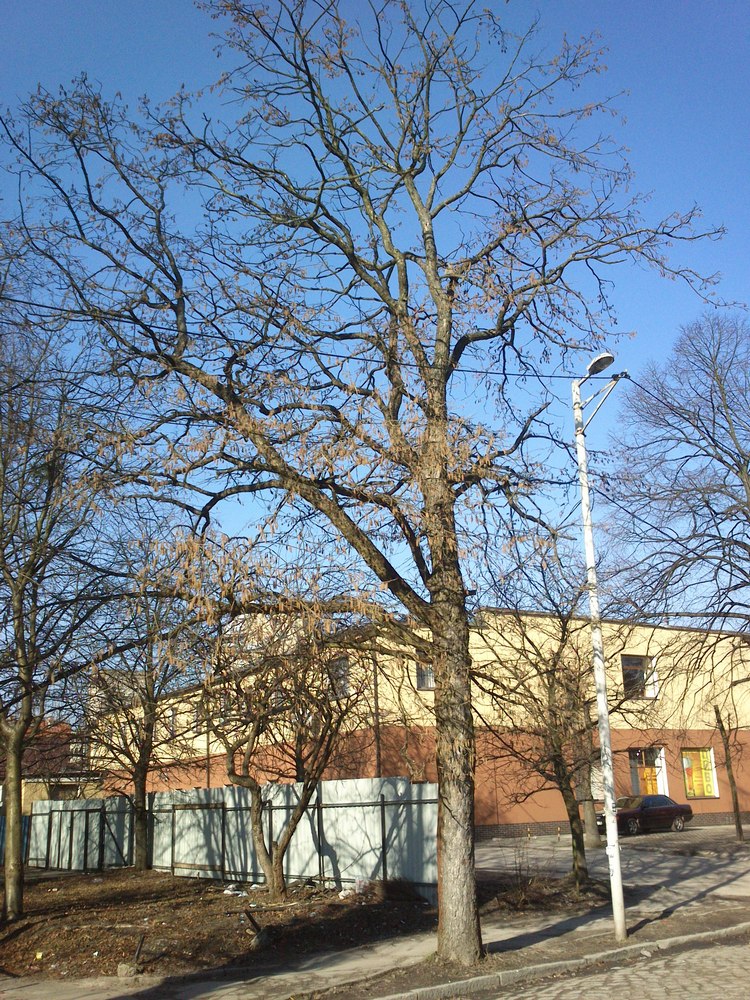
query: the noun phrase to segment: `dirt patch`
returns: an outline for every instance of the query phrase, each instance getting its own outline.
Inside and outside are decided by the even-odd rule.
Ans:
[[[264,889],[179,877],[157,872],[137,873],[128,869],[99,874],[37,877],[26,886],[24,919],[0,930],[0,968],[5,974],[76,978],[116,974],[119,962],[133,963],[140,944],[138,966],[148,976],[177,976],[202,971],[214,973],[239,966],[250,968],[303,953],[343,949],[410,932],[434,929],[436,912],[400,884],[366,886],[343,895],[308,884],[292,885],[287,903],[272,906]]]
[[[609,899],[609,885],[593,879],[579,889],[571,876],[557,878],[530,874],[489,877],[485,876],[479,882],[477,887],[480,916],[485,916],[496,913],[510,914],[515,913],[524,914],[565,912],[576,914],[607,904]]]

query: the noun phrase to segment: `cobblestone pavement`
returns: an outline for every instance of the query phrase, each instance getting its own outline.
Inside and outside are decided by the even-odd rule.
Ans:
[[[750,948],[744,943],[713,946],[661,957],[644,958],[634,964],[619,965],[602,972],[583,973],[560,981],[539,982],[526,987],[511,986],[492,992],[472,996],[472,1000],[563,1000],[611,1000],[615,997],[632,997],[645,1000],[745,1000],[750,994]]]

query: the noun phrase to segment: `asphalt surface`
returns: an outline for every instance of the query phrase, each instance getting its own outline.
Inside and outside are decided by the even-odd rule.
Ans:
[[[750,995],[748,949],[731,940],[741,933],[750,939],[750,849],[735,842],[733,828],[691,828],[680,834],[656,834],[621,839],[621,862],[627,893],[627,918],[632,937],[625,947],[615,944],[610,913],[601,910],[582,914],[550,914],[510,921],[500,916],[483,921],[483,938],[490,954],[507,959],[510,967],[461,982],[436,982],[390,995],[418,1000],[436,1000],[443,997],[516,997],[609,999],[615,991],[647,1000],[652,996],[671,997],[732,1000]],[[414,980],[419,982],[418,966],[434,952],[435,936],[421,933],[358,949],[306,957],[283,968],[270,966],[247,980],[237,970],[232,978],[197,978],[182,982],[102,979],[83,981],[0,978],[1,1000],[171,1000],[285,1000],[317,991],[334,990],[336,996],[351,998],[389,995],[376,978],[386,971],[415,967]],[[565,838],[544,837],[518,841],[498,840],[477,844],[478,877],[496,873],[525,871],[543,874],[565,874],[570,868],[570,845]],[[592,875],[607,879],[607,857],[602,850],[590,853],[589,866]],[[723,917],[724,929],[705,932],[706,914]],[[673,989],[670,975],[689,961],[692,974],[680,973],[678,986]],[[690,931],[673,940],[674,927]]]

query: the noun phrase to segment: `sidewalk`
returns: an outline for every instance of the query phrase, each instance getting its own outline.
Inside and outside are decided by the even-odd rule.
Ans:
[[[629,939],[625,947],[615,944],[608,907],[579,914],[548,914],[531,917],[499,915],[483,920],[483,935],[489,958],[472,975],[464,969],[449,970],[428,960],[436,945],[432,933],[396,938],[367,947],[303,958],[282,968],[271,964],[244,980],[241,970],[209,981],[205,976],[176,981],[98,979],[79,982],[0,978],[0,999],[10,1000],[117,1000],[136,997],[145,1000],[281,1000],[328,996],[341,1000],[392,997],[430,998],[464,996],[512,982],[524,982],[602,962],[647,957],[658,951],[750,934],[750,849],[734,843],[733,828],[699,828],[677,835],[665,834],[623,839],[622,848]],[[476,845],[479,878],[496,872],[517,870],[519,863],[540,874],[566,872],[571,860],[566,840],[548,837],[522,841],[492,841]],[[593,876],[606,879],[606,857],[602,850],[589,860]]]

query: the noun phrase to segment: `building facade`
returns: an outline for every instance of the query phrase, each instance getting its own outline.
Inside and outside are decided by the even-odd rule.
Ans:
[[[568,823],[570,790],[580,802],[602,800],[589,622],[582,618],[488,610],[479,616],[472,633],[473,699],[477,750],[475,816],[478,837],[554,832]],[[732,823],[730,774],[733,770],[741,810],[750,816],[750,653],[742,636],[676,627],[605,621],[603,625],[617,796],[658,793],[691,803],[695,824]],[[407,777],[412,781],[436,781],[433,708],[435,679],[431,663],[418,661],[403,651],[384,654],[362,634],[345,654],[337,655],[331,698],[356,692],[357,709],[342,727],[324,777]],[[226,751],[201,709],[200,688],[170,696],[166,719],[180,737],[172,767],[161,762],[150,778],[150,790],[219,786],[227,783]],[[295,780],[269,742],[266,761],[258,756],[257,773],[268,780]],[[106,770],[108,762],[100,757],[93,763],[97,770]],[[221,713],[221,697],[213,697],[214,712]]]

